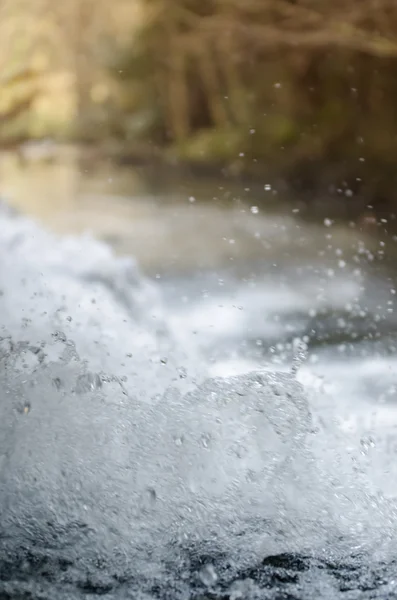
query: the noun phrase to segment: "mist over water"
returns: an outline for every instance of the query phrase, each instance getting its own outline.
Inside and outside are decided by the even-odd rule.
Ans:
[[[388,313],[391,284],[345,268],[331,277],[323,257],[319,257],[325,276],[285,267],[280,277],[267,265],[246,281],[235,271],[202,274],[198,279],[163,278],[155,284],[142,274],[133,258],[117,258],[107,246],[89,237],[60,237],[45,231],[30,220],[0,209],[0,598],[82,598],[98,595],[107,598],[265,598],[397,598],[395,554],[397,504],[395,378],[393,313]],[[356,342],[345,331],[352,318],[357,318],[364,338],[374,323],[390,335]]]

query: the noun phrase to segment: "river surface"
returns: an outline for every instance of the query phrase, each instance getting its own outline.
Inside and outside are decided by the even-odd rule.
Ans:
[[[361,222],[337,222],[331,218],[309,223],[300,218],[300,207],[264,182],[261,188],[173,177],[143,169],[117,168],[105,162],[77,166],[73,152],[47,162],[30,159],[23,166],[11,155],[0,160],[0,192],[7,204],[0,216],[1,400],[0,480],[1,516],[0,598],[79,598],[100,595],[106,598],[221,598],[226,599],[397,598],[396,531],[397,502],[397,448],[396,273],[393,263],[395,239],[384,223],[369,232]],[[27,217],[9,215],[11,205]]]

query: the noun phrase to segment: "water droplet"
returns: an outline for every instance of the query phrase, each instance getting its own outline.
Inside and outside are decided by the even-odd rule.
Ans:
[[[53,338],[58,341],[65,342],[67,341],[67,338],[64,332],[60,331],[55,331],[53,334]]]
[[[202,433],[201,440],[202,445],[204,448],[208,448],[210,444],[211,439],[211,435],[207,433],[203,434]]]
[[[237,441],[232,445],[231,450],[232,454],[234,454],[237,458],[241,459],[247,452],[247,448]]]
[[[308,347],[306,343],[302,340],[301,340],[295,344],[295,352],[291,368],[291,374],[296,375],[303,363],[306,361],[308,353]]]
[[[141,510],[144,511],[152,510],[154,508],[157,501],[157,494],[155,489],[151,487],[146,487],[148,488],[144,489],[140,495],[139,505]]]
[[[147,503],[149,507],[153,507],[157,500],[157,496],[156,492],[154,488],[147,488],[146,491],[146,497]]]
[[[265,184],[264,189],[266,191],[270,191],[271,189],[271,185],[269,184]]]
[[[26,402],[22,403],[18,406],[17,407],[17,411],[21,414],[27,415],[29,413],[31,409],[31,405],[29,401],[24,401]]]
[[[95,373],[87,373],[79,376],[76,383],[75,392],[79,394],[82,394],[102,388],[102,381],[99,375]]]
[[[252,206],[250,209],[251,213],[254,214],[258,214],[259,212],[259,208],[256,206]]]
[[[360,439],[361,453],[364,456],[368,454],[371,449],[375,447],[375,442],[372,436],[371,435],[367,435],[365,436],[364,436]]]
[[[247,579],[235,581],[230,587],[228,596],[230,600],[243,600],[247,598],[255,598],[259,597],[259,591],[256,585],[252,579],[248,578]]]
[[[58,377],[57,377],[53,379],[52,382],[54,386],[57,390],[61,389],[62,385],[62,380]]]
[[[187,371],[185,367],[180,367],[178,370],[179,376],[181,379],[185,379],[187,376]]]
[[[214,567],[212,564],[206,564],[199,572],[199,577],[201,581],[204,585],[208,587],[212,587],[217,582],[218,578],[218,576]]]
[[[175,445],[180,446],[182,446],[184,442],[184,436],[182,435],[183,436],[178,436],[174,437],[174,441]]]

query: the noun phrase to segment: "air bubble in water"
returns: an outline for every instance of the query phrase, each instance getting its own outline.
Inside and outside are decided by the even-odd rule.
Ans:
[[[259,208],[256,206],[252,206],[250,209],[251,213],[254,214],[258,214],[259,212]]]

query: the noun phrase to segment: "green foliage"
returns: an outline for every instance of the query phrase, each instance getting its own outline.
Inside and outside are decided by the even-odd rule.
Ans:
[[[364,160],[368,179],[372,168],[378,189],[382,186],[376,173],[385,173],[385,182],[391,173],[389,166],[397,150],[396,122],[397,82],[397,4],[384,0],[374,3],[369,0],[335,1],[331,4],[325,0],[210,0],[145,0],[141,25],[129,48],[125,47],[113,65],[113,73],[120,90],[120,99],[128,89],[129,102],[121,103],[120,118],[132,135],[163,148],[164,155],[200,163],[233,164],[237,159],[247,171],[259,171],[264,164],[283,174],[312,171],[314,177],[328,165],[338,165],[341,178],[359,180]],[[140,118],[144,113],[151,118]]]
[[[338,165],[342,178],[358,179],[363,169],[378,189],[388,187],[397,150],[397,37],[397,3],[390,0],[189,0],[116,0],[110,14],[105,0],[75,0],[64,4],[49,0],[33,3],[23,0],[19,6],[8,0],[7,11],[0,26],[10,39],[18,38],[10,56],[0,81],[0,140],[34,135],[72,135],[74,140],[115,141],[128,152],[149,148],[173,159],[227,165],[239,164],[243,169],[260,171],[265,165],[282,174],[311,171],[315,177],[331,165]],[[61,100],[67,92],[71,97],[62,112],[46,115],[46,107],[37,114],[37,98],[46,94],[46,81],[58,71],[70,76],[72,84],[54,84],[51,97]],[[47,53],[47,73],[31,71],[29,59],[40,40],[40,53]],[[13,35],[18,19],[29,25],[29,36]],[[124,21],[131,32],[130,38],[119,36]]]

